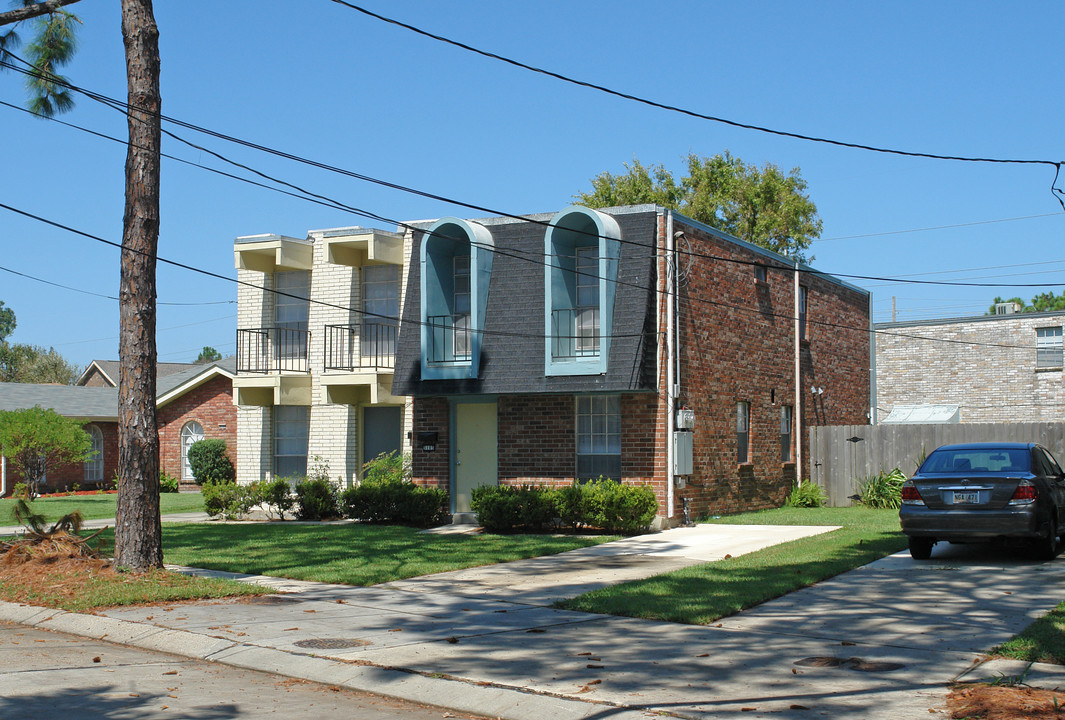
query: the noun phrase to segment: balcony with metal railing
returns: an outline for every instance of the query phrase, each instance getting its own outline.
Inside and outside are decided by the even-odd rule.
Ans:
[[[288,372],[309,373],[308,350],[310,332],[306,330],[281,327],[265,327],[267,328],[237,329],[237,372],[263,374]]]
[[[368,322],[360,324],[325,326],[325,356],[324,367],[325,371],[338,370],[354,371],[367,370],[390,370],[394,367],[397,331],[395,324],[373,323]]]
[[[470,314],[458,314],[456,315],[427,316],[428,344],[426,351],[426,359],[430,365],[456,365],[470,362],[472,358],[471,347]]]

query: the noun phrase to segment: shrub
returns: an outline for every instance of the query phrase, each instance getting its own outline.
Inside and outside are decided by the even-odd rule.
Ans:
[[[331,519],[339,517],[338,495],[337,488],[332,482],[325,477],[305,478],[295,486],[297,518],[301,520],[316,520]]]
[[[175,493],[179,492],[179,482],[178,478],[168,475],[165,471],[160,471],[159,483],[161,493]]]
[[[906,479],[905,475],[898,467],[889,472],[882,472],[875,476],[870,477],[861,482],[859,486],[859,502],[871,508],[886,509],[899,509],[901,502],[901,488]]]
[[[29,486],[23,482],[18,482],[13,486],[12,493],[12,498],[16,499],[29,500]]]
[[[380,454],[363,466],[363,484],[378,484],[399,483],[410,480],[410,456],[402,456],[394,452]]]
[[[415,486],[412,482],[364,483],[342,492],[341,501],[345,516],[365,522],[386,524],[391,523],[423,527],[427,527],[444,522],[447,516],[447,493],[437,488]]]
[[[258,483],[248,486],[241,486],[232,481],[220,482],[209,480],[202,484],[205,511],[212,517],[221,515],[225,519],[238,519],[246,515],[250,509],[262,501],[262,494]]]
[[[575,482],[571,485],[558,488],[554,491],[554,498],[556,513],[561,523],[575,529],[579,529],[587,524],[594,513],[592,491],[592,484]]]
[[[296,500],[293,495],[291,481],[286,478],[277,478],[261,485],[261,494],[264,502],[268,507],[267,513],[276,512],[281,520],[285,520],[285,513],[291,511]]]
[[[590,494],[588,505],[585,511],[589,514],[584,523],[597,526],[608,532],[626,534],[634,534],[647,528],[654,519],[658,505],[652,488],[647,485],[633,486],[602,479],[589,483],[585,492]]]
[[[809,508],[821,507],[825,505],[827,498],[824,489],[819,485],[809,480],[804,480],[792,489],[785,502],[786,507]]]
[[[235,477],[235,471],[232,463],[226,451],[226,442],[221,439],[204,439],[193,443],[188,449],[188,459],[191,470],[196,482],[202,485],[208,480],[212,480],[218,483],[233,481]]]
[[[472,510],[477,513],[480,524],[489,532],[508,532],[520,529],[527,532],[540,530],[554,519],[556,515],[554,493],[552,489],[539,486],[488,485],[474,488],[472,492],[471,503]]]

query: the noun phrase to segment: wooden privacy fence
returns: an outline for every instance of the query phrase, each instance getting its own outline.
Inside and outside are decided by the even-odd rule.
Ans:
[[[1047,447],[1060,463],[1065,463],[1065,422],[1033,423],[853,425],[810,427],[810,479],[825,489],[830,506],[845,506],[853,503],[848,497],[857,493],[859,482],[870,476],[899,467],[908,477],[914,473],[918,461],[940,445],[969,442],[1003,441],[1016,442],[1035,442]]]

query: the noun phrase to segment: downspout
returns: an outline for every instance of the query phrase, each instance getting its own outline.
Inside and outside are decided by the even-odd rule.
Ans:
[[[796,485],[802,482],[802,446],[803,430],[801,363],[800,321],[800,280],[799,261],[796,259],[794,278],[794,346],[795,404],[794,418],[795,432]]]
[[[877,395],[878,391],[876,377],[877,366],[876,361],[876,338],[871,311],[872,303],[871,293],[869,299],[869,305],[870,311],[869,318],[870,340],[870,404],[869,419],[871,425],[876,425],[878,420],[877,414],[878,410]]]
[[[673,472],[675,452],[673,438],[676,408],[676,392],[674,370],[674,357],[677,353],[674,340],[675,310],[675,290],[671,299],[670,290],[676,286],[676,274],[675,241],[673,235],[673,218],[672,211],[666,209],[666,233],[664,294],[666,321],[666,462],[666,518],[671,520],[674,515],[674,492],[675,480]]]

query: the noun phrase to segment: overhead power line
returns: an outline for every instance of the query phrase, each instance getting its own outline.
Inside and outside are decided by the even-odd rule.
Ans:
[[[890,231],[843,236],[837,236],[825,238],[816,238],[813,242],[859,239],[941,230],[1017,221],[1031,219],[1059,216],[1060,212],[1047,213],[1014,217],[945,225]]]
[[[0,266],[0,270],[14,275],[55,287],[92,296],[110,300],[119,301],[119,297],[94,292],[54,282],[35,276],[14,270],[8,267]],[[156,305],[171,306],[199,306],[229,304],[235,304],[235,301],[229,300],[224,301],[190,302],[169,302],[157,301]]]

